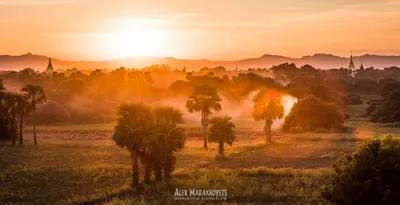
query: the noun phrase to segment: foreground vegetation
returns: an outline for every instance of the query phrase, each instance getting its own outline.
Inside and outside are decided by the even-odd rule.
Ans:
[[[144,186],[144,190],[132,196],[130,192],[131,172],[130,157],[127,151],[119,148],[111,142],[71,142],[56,140],[44,140],[41,146],[26,145],[19,147],[1,146],[0,155],[4,156],[0,162],[0,178],[2,186],[0,190],[0,201],[11,204],[18,204],[22,202],[28,204],[80,204],[86,202],[116,204],[135,204],[139,202],[146,204],[172,204],[177,203],[173,197],[175,188],[228,189],[228,198],[227,203],[232,204],[245,201],[255,203],[263,200],[271,204],[326,204],[319,194],[319,188],[325,181],[325,175],[329,173],[329,169],[318,169],[314,170],[285,168],[279,169],[222,169],[218,168],[218,160],[211,156],[207,159],[202,157],[201,141],[196,142],[197,146],[186,148],[178,158],[178,168],[174,173],[173,177],[168,183],[160,183],[154,186]],[[259,145],[254,144],[253,150],[243,145],[233,150],[228,148],[230,158],[242,150],[242,154],[249,154],[258,149]],[[217,147],[210,146],[210,152],[217,154]]]
[[[358,125],[357,131],[346,133],[306,133],[298,134],[274,133],[275,139],[273,144],[265,142],[265,136],[262,129],[252,129],[247,125],[238,124],[236,129],[237,141],[232,146],[225,146],[225,158],[218,157],[218,144],[210,144],[208,150],[203,149],[203,139],[201,127],[187,128],[186,133],[188,140],[185,146],[177,155],[176,169],[171,180],[152,186],[144,186],[140,193],[134,195],[130,192],[131,174],[131,159],[128,150],[119,148],[111,139],[112,129],[108,128],[100,129],[101,125],[37,127],[38,134],[42,140],[40,146],[32,146],[33,133],[30,129],[26,131],[26,143],[21,146],[10,146],[8,142],[0,146],[0,198],[2,202],[10,204],[82,204],[86,202],[90,204],[180,204],[172,198],[175,188],[205,188],[210,187],[229,190],[226,204],[239,204],[243,201],[252,204],[328,204],[320,194],[322,185],[326,183],[332,170],[330,168],[340,156],[354,151],[357,144],[383,133],[399,134],[397,129],[383,126],[377,127],[362,121],[349,121],[347,125]],[[161,195],[156,191],[162,191]]]

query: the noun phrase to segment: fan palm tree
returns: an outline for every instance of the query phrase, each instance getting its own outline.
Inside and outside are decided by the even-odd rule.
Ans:
[[[37,106],[38,104],[42,104],[46,102],[47,100],[47,96],[42,86],[29,84],[29,85],[24,86],[21,90],[24,94],[28,102],[29,111],[32,113],[33,122],[34,140],[34,145],[37,145],[36,126],[35,123],[35,118]]]
[[[17,118],[18,110],[18,103],[17,98],[18,94],[7,92],[6,94],[5,92],[4,103],[6,108],[7,108],[10,115],[12,119],[12,127],[14,127],[16,131],[14,136],[12,138],[12,145],[15,145],[16,141],[16,137],[18,136],[17,131],[18,133],[18,122]]]
[[[28,102],[26,96],[21,94],[16,94],[16,110],[17,116],[19,123],[19,127],[18,125],[19,131],[19,138],[18,136],[19,141],[19,145],[22,145],[23,143],[23,136],[24,118],[25,114],[26,116],[28,106]]]
[[[3,83],[1,79],[0,80],[0,91],[5,91],[5,88]]]
[[[155,167],[155,172],[156,180],[162,180],[162,172],[164,173],[164,177],[169,178],[173,170],[175,164],[175,160],[174,153],[184,147],[185,139],[184,131],[180,124],[183,124],[182,112],[179,110],[169,106],[163,107],[159,106],[154,109],[155,119],[155,130],[156,135],[160,138],[165,151],[162,156],[161,163],[159,163],[159,167]]]
[[[201,112],[201,122],[203,129],[204,144],[204,148],[207,149],[207,123],[210,113],[211,115],[213,111],[219,111],[222,109],[220,103],[221,100],[216,89],[208,85],[200,85],[202,86],[197,86],[195,87],[193,92],[189,97],[189,98],[186,103],[186,107],[190,113],[197,112]]]
[[[254,106],[252,114],[254,119],[257,121],[263,120],[265,121],[264,130],[266,137],[266,141],[270,142],[272,141],[271,134],[271,127],[274,120],[283,118],[284,114],[284,108],[282,102],[282,97],[277,91],[273,90],[265,90],[259,92],[254,99]]]
[[[235,126],[233,122],[231,121],[231,117],[215,117],[210,119],[210,125],[211,125],[208,138],[209,142],[213,142],[218,143],[219,153],[222,157],[224,154],[224,144],[233,145],[231,144],[235,141],[236,137],[234,130]]]
[[[123,104],[118,107],[117,115],[118,115],[117,125],[116,125],[112,139],[116,142],[117,145],[121,147],[126,147],[130,151],[132,159],[132,186],[135,187],[139,185],[139,157],[142,153],[142,149],[144,145],[144,140],[150,136],[154,127],[154,116],[152,112],[151,108],[141,103],[137,104]]]

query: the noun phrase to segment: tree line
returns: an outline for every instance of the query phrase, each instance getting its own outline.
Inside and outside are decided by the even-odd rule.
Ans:
[[[35,117],[37,108],[38,105],[46,102],[47,98],[46,94],[42,86],[29,84],[21,88],[20,93],[9,92],[5,89],[0,78],[0,140],[12,140],[12,145],[15,145],[18,138],[18,145],[23,145],[24,126],[24,118],[29,115],[31,115],[33,120],[33,131],[34,135],[33,140],[33,144],[36,145],[38,144],[36,133]]]

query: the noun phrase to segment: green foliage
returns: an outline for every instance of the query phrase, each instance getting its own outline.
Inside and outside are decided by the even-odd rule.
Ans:
[[[135,150],[141,149],[144,138],[150,134],[153,128],[154,118],[151,108],[141,103],[139,104],[122,104],[118,107],[117,114],[118,115],[117,124],[115,127],[114,132],[112,139],[115,141],[118,146],[125,147],[130,151]]]
[[[47,100],[47,95],[44,89],[41,85],[36,85],[28,84],[21,89],[21,91],[24,95],[26,99],[27,103],[28,112],[32,113],[32,117],[34,132],[34,144],[37,145],[37,140],[35,124],[35,119],[37,107],[38,104],[44,104]]]
[[[388,94],[382,94],[383,100],[379,102],[372,102],[366,110],[366,115],[370,117],[370,121],[375,122],[385,123],[392,122],[399,122],[400,120],[400,89],[396,89]]]
[[[131,153],[133,159],[132,176],[133,185],[138,185],[138,157],[145,168],[145,182],[147,183],[150,179],[150,173],[152,169],[155,172],[156,180],[161,180],[163,172],[165,177],[169,177],[173,171],[176,159],[173,153],[184,147],[185,139],[184,130],[179,126],[183,121],[181,112],[173,107],[157,107],[153,109],[141,103],[137,104],[124,104],[120,105],[117,112],[118,116],[118,121],[114,130],[114,134],[112,138],[119,146],[128,148]]]
[[[292,108],[290,113],[286,116],[285,121],[282,128],[283,131],[289,131],[289,128],[299,126],[305,131],[311,131],[317,129],[317,128],[334,129],[342,127],[344,120],[344,116],[337,106],[331,103],[324,102],[317,98],[313,96],[308,96],[303,99],[300,99]]]
[[[39,107],[38,108],[36,115],[36,122],[41,124],[62,123],[70,122],[71,118],[71,116],[69,112],[66,108],[56,101],[50,100],[43,105]]]
[[[210,86],[206,85],[201,85],[195,87],[193,92],[186,103],[186,107],[190,113],[197,112],[201,111],[207,115],[212,114],[212,111],[219,111],[222,109],[220,103],[221,100],[216,89]]]
[[[219,145],[219,151],[220,155],[223,155],[224,148],[223,146],[225,143],[229,145],[232,145],[236,138],[235,131],[234,133],[235,124],[231,121],[231,117],[214,117],[209,120],[211,126],[210,127],[208,137],[208,141],[211,142],[218,143]]]
[[[17,131],[16,122],[11,109],[8,107],[13,101],[12,94],[4,91],[0,91],[0,140],[7,140],[16,139]]]
[[[67,79],[69,80],[62,81],[58,87],[57,88],[58,91],[63,90],[64,90],[70,93],[77,93],[84,92],[85,90],[85,83],[83,80],[79,79]]]
[[[359,94],[353,93],[352,94],[348,94],[347,97],[348,101],[348,105],[358,105],[362,104],[361,96]]]
[[[279,119],[283,118],[284,114],[284,107],[282,103],[282,98],[281,94],[274,90],[263,90],[258,93],[255,97],[253,101],[254,101],[254,106],[252,114],[254,119],[257,121],[264,120],[265,124],[264,129],[266,137],[266,141],[271,141],[271,126],[273,122],[277,119]]]
[[[400,139],[388,135],[383,137],[365,142],[357,148],[353,154],[342,159],[339,165],[335,167],[335,172],[331,179],[331,183],[322,193],[325,198],[339,205],[378,205],[382,204],[389,205],[395,205],[400,204]]]
[[[274,91],[271,92],[267,91],[260,91],[255,97],[253,101],[255,102],[252,114],[253,114],[253,116],[256,121],[265,120],[269,120],[274,121],[274,120],[282,118],[284,114],[284,108],[282,103],[282,99],[280,95]]]
[[[193,92],[189,97],[189,98],[186,103],[186,107],[187,109],[190,113],[197,112],[201,112],[201,123],[203,127],[203,132],[204,148],[206,149],[208,148],[207,143],[207,123],[209,115],[214,111],[220,111],[222,108],[220,104],[221,99],[218,94],[217,90],[215,88],[208,85],[201,85],[195,87]]]
[[[21,91],[25,96],[27,100],[29,105],[29,109],[33,112],[36,112],[37,106],[38,104],[42,104],[46,102],[47,100],[47,96],[45,92],[43,87],[40,85],[36,85],[28,84],[21,89]]]

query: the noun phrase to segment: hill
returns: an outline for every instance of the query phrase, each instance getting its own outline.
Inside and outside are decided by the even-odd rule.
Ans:
[[[266,54],[258,58],[252,58],[233,61],[215,61],[203,59],[201,60],[179,59],[171,57],[159,57],[137,56],[120,59],[100,61],[73,61],[61,60],[56,58],[52,58],[52,62],[55,69],[67,69],[72,68],[92,70],[106,68],[111,69],[120,67],[135,68],[140,68],[155,64],[167,64],[175,69],[182,69],[186,67],[188,71],[195,70],[205,67],[210,67],[223,66],[229,69],[234,69],[262,68],[266,68],[283,63],[294,63],[299,66],[309,64],[321,69],[325,69],[347,67],[350,59],[346,57],[342,57],[329,54],[315,54],[311,56],[304,56],[300,58],[293,58],[289,57]],[[0,55],[0,70],[20,70],[28,67],[37,70],[44,70],[47,66],[49,57],[28,53],[20,56]],[[394,56],[372,55],[367,54],[360,56],[354,56],[353,59],[356,66],[358,67],[362,64],[366,67],[372,66],[380,69],[392,66],[400,66],[400,56]]]

